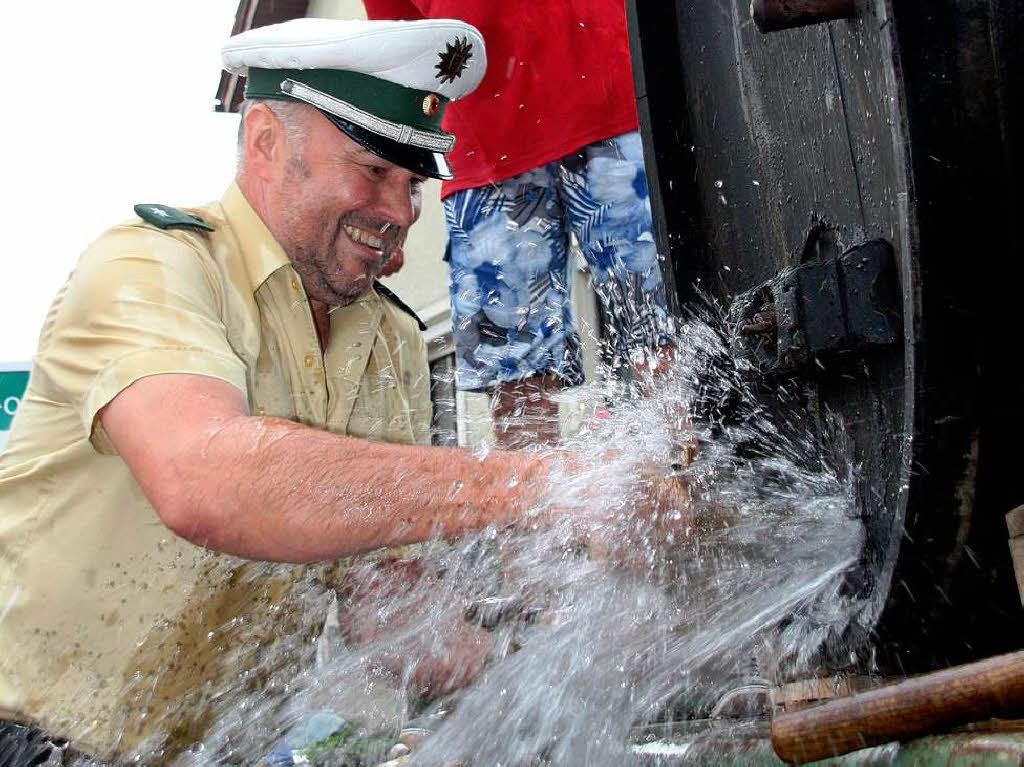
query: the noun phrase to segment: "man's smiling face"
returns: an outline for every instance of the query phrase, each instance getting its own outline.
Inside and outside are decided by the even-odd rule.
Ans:
[[[301,277],[308,296],[331,306],[347,304],[367,291],[388,263],[402,260],[401,249],[411,225],[420,216],[423,177],[383,159],[353,141],[314,109],[308,108],[309,134],[298,146],[288,146],[278,159],[281,165],[274,197],[278,208],[272,230]]]

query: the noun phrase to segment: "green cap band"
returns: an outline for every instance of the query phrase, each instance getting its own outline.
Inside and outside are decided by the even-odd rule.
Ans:
[[[301,101],[281,91],[281,82],[291,79],[334,97],[381,118],[425,131],[441,132],[441,121],[448,99],[433,92],[413,89],[368,75],[350,71],[327,69],[265,69],[249,67],[245,91],[246,98],[262,98]],[[436,112],[429,114],[431,101],[436,105]]]

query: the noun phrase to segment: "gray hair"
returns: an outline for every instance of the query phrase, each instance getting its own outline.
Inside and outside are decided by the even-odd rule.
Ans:
[[[308,119],[308,106],[298,102],[276,99],[253,98],[244,100],[240,105],[239,110],[240,117],[237,140],[237,167],[242,170],[244,163],[244,158],[242,149],[244,137],[244,122],[247,112],[254,106],[258,104],[265,104],[281,123],[284,129],[287,144],[295,150],[301,150],[309,138],[310,130]]]

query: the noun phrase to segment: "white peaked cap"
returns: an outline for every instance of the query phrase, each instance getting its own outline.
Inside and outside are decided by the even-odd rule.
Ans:
[[[475,27],[459,20],[375,21],[302,18],[247,31],[230,38],[222,49],[223,66],[228,72],[246,77],[246,98],[295,100],[311,104],[352,139],[381,157],[417,173],[445,180],[453,175],[445,157],[456,138],[442,130],[441,123],[447,103],[471,92],[482,81],[487,65],[483,37]]]
[[[301,18],[277,24],[253,29],[231,37],[222,48],[223,67],[230,73],[246,76],[250,67],[266,69],[331,69],[358,72],[410,88],[436,93],[452,101],[473,91],[485,75],[487,62],[483,36],[474,26],[458,20],[438,19],[411,21],[380,21]],[[438,69],[449,59],[454,45],[470,51],[469,58],[461,57],[455,69]]]

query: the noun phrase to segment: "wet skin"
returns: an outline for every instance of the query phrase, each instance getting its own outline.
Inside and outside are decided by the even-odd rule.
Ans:
[[[279,132],[274,143],[264,144],[264,156],[248,166],[263,173],[267,181],[266,206],[258,206],[265,223],[288,255],[310,299],[323,348],[329,329],[326,308],[347,304],[370,289],[374,279],[400,269],[404,258],[402,247],[409,228],[420,216],[424,178],[377,156],[357,144],[316,111],[308,109],[309,136],[296,147]],[[486,632],[455,617],[446,633],[450,641],[442,648],[419,646],[413,643],[371,659],[401,677],[408,667],[411,681],[423,694],[440,695],[469,683],[482,669],[491,645]],[[377,635],[400,630],[411,615],[399,615],[380,625],[379,600],[413,589],[423,575],[417,562],[407,562],[404,567],[385,567],[363,575],[364,582],[344,599],[341,617],[348,641],[355,646],[368,646]],[[255,114],[256,125],[272,118],[273,114]]]
[[[305,115],[310,133],[304,141],[290,143],[280,130],[264,150],[262,160],[252,171],[265,177],[266,189],[266,223],[291,260],[311,300],[330,306],[346,305],[369,289],[374,279],[397,270],[404,259],[402,248],[410,227],[420,216],[424,177],[386,161],[357,144],[311,107]],[[276,119],[272,113],[260,118]]]

